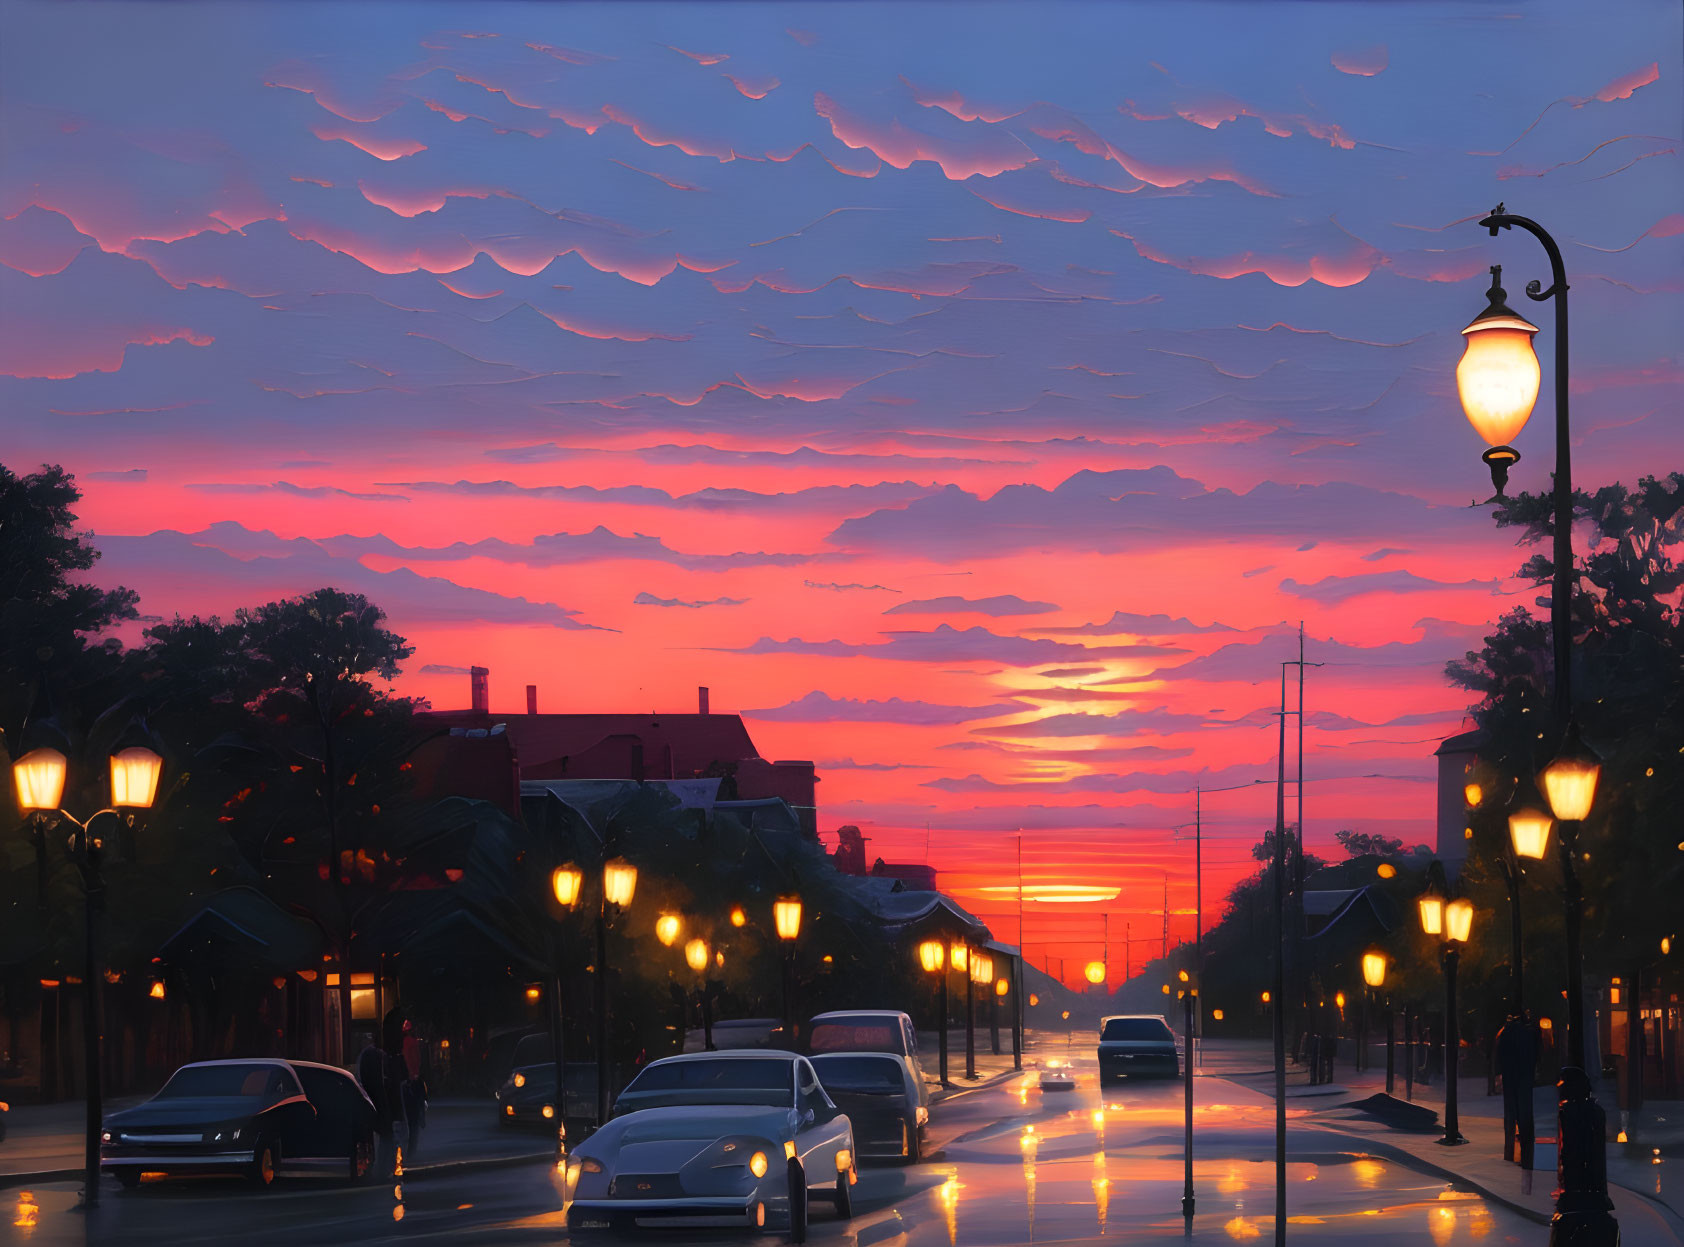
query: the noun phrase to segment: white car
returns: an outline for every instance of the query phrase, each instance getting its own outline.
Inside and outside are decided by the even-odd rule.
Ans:
[[[786,1212],[791,1241],[806,1241],[809,1190],[830,1200],[844,1221],[852,1216],[852,1187],[858,1180],[851,1120],[826,1095],[809,1060],[797,1054],[766,1049],[677,1055],[651,1063],[619,1094],[611,1119],[570,1153],[563,1180],[569,1232],[630,1229],[644,1220],[687,1224],[722,1221],[753,1228],[765,1227],[771,1208]]]
[[[1073,1091],[1077,1087],[1073,1070],[1063,1060],[1053,1059],[1046,1061],[1039,1076],[1039,1086],[1042,1091]]]

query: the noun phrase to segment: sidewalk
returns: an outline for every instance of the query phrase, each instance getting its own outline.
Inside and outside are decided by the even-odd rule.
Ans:
[[[422,1134],[419,1154],[405,1159],[405,1176],[416,1178],[465,1168],[553,1159],[554,1143],[541,1132],[501,1126],[496,1118],[494,1103],[488,1098],[451,1098],[432,1099],[428,1107],[428,1123]],[[7,1137],[0,1144],[0,1186],[80,1179],[84,1162],[84,1107],[80,1101],[43,1105],[17,1105],[12,1109]],[[105,1103],[107,1115],[141,1102],[141,1097],[124,1097]]]
[[[1385,1091],[1383,1056],[1376,1066],[1358,1071],[1345,1062],[1335,1065],[1333,1082],[1311,1086],[1305,1070],[1289,1065],[1287,1096],[1311,1112],[1315,1125],[1361,1140],[1380,1154],[1454,1179],[1542,1224],[1553,1215],[1556,1155],[1554,1087],[1534,1087],[1536,1138],[1533,1172],[1503,1159],[1502,1095],[1488,1095],[1485,1076],[1458,1079],[1458,1119],[1465,1146],[1442,1146],[1442,1129],[1420,1132],[1395,1128],[1347,1105]],[[1684,1242],[1684,1176],[1671,1133],[1660,1133],[1644,1145],[1617,1143],[1618,1111],[1609,1109],[1608,1164],[1610,1191],[1627,1242]],[[1266,1043],[1206,1052],[1206,1069],[1256,1091],[1272,1092],[1274,1079]],[[1444,1086],[1439,1080],[1429,1085],[1415,1084],[1413,1102],[1436,1111],[1442,1124]],[[1644,1113],[1653,1135],[1674,1126],[1664,1109]],[[1605,1109],[1613,1102],[1611,1088],[1597,1088]],[[1399,1076],[1393,1093],[1402,1100],[1405,1086]]]

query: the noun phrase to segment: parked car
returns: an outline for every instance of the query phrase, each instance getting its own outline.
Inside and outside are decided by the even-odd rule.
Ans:
[[[905,1057],[923,1085],[927,1080],[920,1058],[916,1032],[909,1016],[904,1012],[884,1010],[852,1010],[823,1013],[811,1019],[808,1029],[807,1052],[812,1055],[830,1052],[887,1052]]]
[[[829,1052],[815,1055],[810,1059],[823,1087],[852,1123],[858,1156],[866,1158],[897,1158],[916,1165],[923,1154],[928,1117],[927,1088],[910,1062],[904,1056],[890,1053]]]
[[[715,1021],[711,1026],[714,1050],[781,1048],[785,1046],[782,1022],[778,1019],[760,1018]],[[684,1042],[684,1052],[689,1053],[706,1051],[706,1032],[699,1028],[686,1031]]]
[[[1175,1036],[1162,1015],[1119,1015],[1102,1018],[1098,1049],[1098,1057],[1101,1082],[1126,1076],[1159,1076],[1178,1077],[1180,1070]]]
[[[547,1060],[541,1064],[528,1065],[514,1069],[495,1094],[498,1121],[505,1126],[554,1126],[560,1110],[557,1105],[554,1061]]]
[[[340,1171],[354,1182],[365,1178],[373,1166],[375,1109],[355,1079],[346,1070],[307,1062],[270,1059],[205,1061],[180,1067],[160,1091],[145,1103],[108,1117],[102,1132],[102,1165],[126,1188],[137,1186],[143,1173],[223,1172],[243,1174],[260,1186],[270,1185],[281,1170]]]
[[[645,1220],[721,1220],[752,1228],[764,1228],[770,1206],[786,1208],[791,1241],[805,1241],[810,1190],[827,1195],[843,1220],[852,1216],[852,1186],[858,1179],[852,1123],[824,1090],[811,1063],[801,1055],[780,1051],[739,1050],[668,1057],[646,1066],[618,1096],[611,1119],[572,1151],[565,1168],[563,1194],[569,1232],[628,1229]]]

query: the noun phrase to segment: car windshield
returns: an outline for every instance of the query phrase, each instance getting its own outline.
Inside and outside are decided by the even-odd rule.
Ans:
[[[897,1061],[883,1057],[834,1055],[820,1057],[813,1062],[822,1084],[829,1092],[887,1094],[905,1094],[906,1088],[902,1069]]]
[[[1102,1041],[1174,1041],[1174,1036],[1165,1022],[1154,1018],[1113,1018],[1106,1021],[1101,1037]]]
[[[272,1077],[280,1073],[277,1066],[258,1064],[229,1064],[225,1065],[196,1065],[183,1067],[176,1072],[155,1098],[162,1099],[185,1098],[261,1098],[271,1085]]]
[[[858,1019],[844,1018],[817,1022],[813,1025],[809,1041],[810,1051],[814,1053],[851,1051],[856,1052],[869,1052],[902,1053],[904,1045],[898,1024],[894,1020]]]
[[[715,1060],[678,1060],[649,1066],[632,1081],[622,1094],[622,1099],[639,1108],[691,1104],[726,1104],[787,1106],[793,1103],[793,1066],[790,1061],[773,1059],[723,1059]]]

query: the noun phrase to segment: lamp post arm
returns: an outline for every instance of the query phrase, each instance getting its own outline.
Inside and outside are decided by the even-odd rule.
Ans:
[[[1551,268],[1552,283],[1546,291],[1536,279],[1527,284],[1526,293],[1535,301],[1555,300],[1555,369],[1556,464],[1554,474],[1554,539],[1551,613],[1555,675],[1553,704],[1558,716],[1564,723],[1571,715],[1571,613],[1573,495],[1572,491],[1569,398],[1569,323],[1567,294],[1569,287],[1560,248],[1551,235],[1533,220],[1506,212],[1502,203],[1478,223],[1495,237],[1500,229],[1519,227],[1536,237],[1547,253]]]

